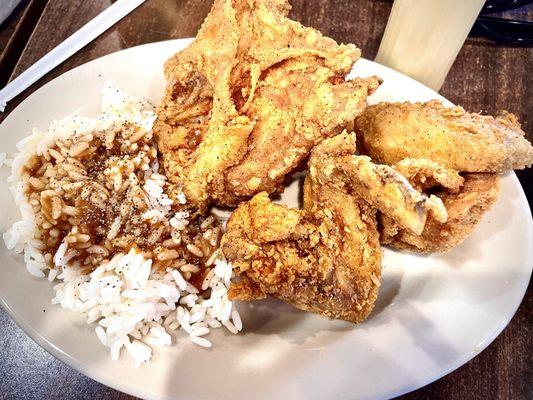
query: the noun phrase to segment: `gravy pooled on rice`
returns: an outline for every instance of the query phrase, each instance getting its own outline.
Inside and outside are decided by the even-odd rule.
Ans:
[[[47,132],[36,131],[17,145],[20,151],[13,162],[11,179],[16,199],[24,218],[15,224],[4,236],[7,246],[25,254],[28,269],[34,276],[43,276],[47,270],[49,281],[58,278],[62,282],[55,286],[56,296],[52,301],[72,310],[87,313],[89,322],[98,321],[96,332],[115,360],[124,345],[140,365],[151,357],[151,345],[168,345],[171,341],[167,331],[181,327],[188,332],[192,341],[205,347],[212,344],[201,336],[222,325],[235,334],[243,327],[238,315],[227,295],[231,277],[231,266],[217,256],[222,229],[214,216],[190,218],[189,211],[180,211],[186,203],[185,196],[176,188],[169,188],[166,177],[159,171],[158,154],[152,132],[155,115],[148,103],[107,84],[102,94],[102,113],[94,120],[77,115],[53,122]]]

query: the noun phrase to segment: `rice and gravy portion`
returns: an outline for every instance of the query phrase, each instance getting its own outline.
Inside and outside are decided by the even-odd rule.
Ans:
[[[97,322],[96,333],[116,361],[122,348],[126,348],[138,365],[150,359],[153,346],[170,345],[172,340],[169,332],[181,328],[186,331],[192,341],[204,347],[211,347],[211,342],[204,337],[211,329],[223,326],[235,334],[242,329],[240,316],[227,295],[233,268],[217,253],[222,229],[214,216],[191,217],[185,210],[186,198],[178,189],[169,187],[166,176],[159,170],[158,151],[151,131],[155,116],[152,106],[143,99],[129,95],[108,82],[102,90],[101,114],[94,119],[75,115],[51,123],[47,131],[34,130],[33,134],[18,143],[18,152],[12,162],[11,188],[23,217],[3,235],[7,247],[23,254],[28,270],[32,275],[60,281],[54,287],[56,295],[52,302],[74,311],[86,313],[88,323]],[[167,194],[173,189],[172,200]]]

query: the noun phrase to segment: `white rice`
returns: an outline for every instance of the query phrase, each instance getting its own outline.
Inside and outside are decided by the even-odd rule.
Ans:
[[[96,333],[101,342],[110,349],[111,355],[117,357],[123,347],[130,353],[139,351],[140,354],[132,354],[137,364],[150,360],[151,353],[138,344],[129,345],[127,341],[138,335],[139,343],[149,346],[164,346],[172,344],[169,332],[182,326],[193,342],[206,347],[207,339],[199,342],[193,338],[205,335],[220,324],[209,323],[211,319],[223,324],[230,332],[236,333],[242,329],[239,315],[233,303],[227,297],[227,286],[224,285],[224,293],[220,296],[221,281],[211,281],[212,294],[207,300],[191,292],[193,286],[186,282],[178,271],[169,269],[164,273],[150,271],[151,260],[147,260],[132,249],[129,253],[116,256],[107,264],[101,265],[89,275],[82,274],[76,267],[66,266],[62,268],[58,278],[60,282],[54,288],[56,295],[51,302],[70,310],[87,314],[87,323],[97,322]],[[140,334],[145,327],[149,328],[148,333]],[[179,322],[171,328],[174,321]],[[230,268],[229,264],[219,261]]]
[[[225,326],[232,334],[242,330],[242,323],[237,310],[227,295],[232,275],[232,268],[230,264],[220,259],[210,260],[215,266],[207,275],[202,284],[202,290],[210,289],[210,298],[203,298],[197,289],[176,269],[167,268],[163,273],[152,269],[153,260],[146,258],[136,250],[114,254],[110,260],[97,266],[90,274],[84,273],[78,262],[71,262],[76,253],[64,240],[53,256],[53,270],[49,267],[34,238],[36,226],[33,210],[27,199],[21,175],[25,164],[33,154],[43,155],[59,139],[72,135],[90,135],[94,132],[121,126],[125,123],[134,123],[150,131],[156,116],[146,101],[127,94],[107,82],[102,91],[101,115],[93,119],[74,115],[58,121],[53,121],[47,131],[34,130],[32,135],[20,141],[17,146],[19,151],[11,162],[12,174],[8,179],[22,218],[13,224],[3,236],[7,248],[18,253],[23,253],[27,269],[33,276],[59,282],[54,287],[55,295],[51,303],[60,305],[66,309],[85,314],[89,324],[95,323],[95,333],[102,344],[108,348],[112,359],[117,361],[123,348],[133,357],[136,366],[149,361],[155,347],[171,345],[172,341],[171,332],[182,327],[192,342],[203,347],[211,347],[211,342],[204,337],[213,329]],[[172,213],[171,208],[173,202],[163,190],[167,178],[159,172],[156,160],[148,171],[143,188],[151,208],[141,216],[153,223],[166,219],[176,231],[177,236],[172,236],[174,241],[178,240],[180,231],[188,225],[189,214],[185,212]],[[186,263],[180,269],[187,276],[198,271],[198,266]],[[192,244],[187,246],[192,253],[201,254],[201,250]],[[187,198],[180,192],[177,196],[178,203],[185,204]],[[0,166],[7,160],[6,153],[0,153]],[[107,237],[116,235],[119,230],[111,227]],[[108,251],[94,245],[94,252]],[[206,220],[205,227],[211,224],[212,220]]]

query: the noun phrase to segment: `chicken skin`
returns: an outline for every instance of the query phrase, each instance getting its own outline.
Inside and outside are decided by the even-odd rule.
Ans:
[[[417,235],[398,227],[396,223],[383,214],[380,218],[382,227],[381,242],[396,248],[426,253],[448,251],[465,240],[498,198],[499,188],[499,174],[510,170],[528,167],[533,163],[533,147],[524,137],[524,133],[513,114],[505,114],[495,118],[467,112],[460,107],[445,108],[438,100],[425,103],[382,103],[369,107],[355,122],[363,153],[370,155],[376,161],[391,165],[419,190],[433,193],[443,201],[448,213],[447,222],[437,221],[430,216],[422,234]]]
[[[377,88],[381,81],[377,78],[345,80],[354,63],[360,56],[360,50],[353,45],[339,45],[333,40],[286,17],[290,8],[287,0],[216,0],[193,43],[167,61],[164,71],[168,82],[165,95],[158,108],[158,118],[154,128],[167,175],[172,183],[186,194],[188,205],[203,212],[209,204],[233,206],[261,191],[272,193],[282,191],[284,178],[306,161],[312,148],[325,138],[341,133],[343,129],[353,127],[355,118],[366,108],[366,97]]]
[[[460,172],[493,173],[501,173],[530,166],[533,162],[533,146],[524,138],[525,134],[515,116],[511,114],[504,114],[495,118],[467,112],[462,107],[444,107],[438,100],[422,103],[382,103],[371,106],[356,120],[356,128],[359,134],[360,150],[377,162],[392,165],[406,158],[422,158],[434,161],[441,165]]]
[[[300,309],[353,322],[361,322],[371,313],[377,297],[381,276],[381,253],[375,210],[379,210],[401,227],[416,234],[421,234],[429,214],[443,223],[446,219],[446,212],[440,200],[419,193],[398,173],[390,167],[373,164],[368,157],[355,156],[355,136],[345,133],[325,140],[312,151],[309,170],[304,186],[304,204],[302,210],[292,209],[271,202],[266,192],[259,193],[248,202],[241,204],[228,220],[226,232],[222,239],[222,251],[241,279],[231,284],[230,297],[240,300],[256,300],[270,295],[283,300]]]
[[[445,222],[439,221],[430,215],[421,234],[415,234],[398,226],[392,219],[382,213],[379,218],[382,226],[381,237],[381,243],[400,249],[423,253],[434,252],[446,252],[461,243],[469,236],[487,211],[491,209],[498,197],[499,189],[499,178],[498,174],[467,173],[462,176],[455,171],[451,170],[429,160],[414,160],[406,159],[394,166],[397,171],[406,177],[415,188],[422,191],[429,191],[442,200],[447,212],[448,217]]]

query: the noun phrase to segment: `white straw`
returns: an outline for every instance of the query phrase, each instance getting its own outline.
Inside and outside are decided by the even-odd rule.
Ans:
[[[146,0],[118,0],[56,47],[7,85],[0,92],[0,112],[3,112],[8,102],[27,88],[48,72],[67,59],[93,40],[145,1]]]

